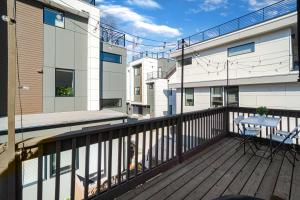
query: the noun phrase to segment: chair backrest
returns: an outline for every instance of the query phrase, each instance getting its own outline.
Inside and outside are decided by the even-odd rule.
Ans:
[[[300,125],[299,125],[296,127],[290,132],[289,136],[292,140],[294,138],[299,134],[300,130]]]
[[[238,129],[238,130],[241,134],[243,132],[240,126],[240,122],[246,118],[243,116],[238,116],[238,117],[234,119],[234,123],[237,125]]]

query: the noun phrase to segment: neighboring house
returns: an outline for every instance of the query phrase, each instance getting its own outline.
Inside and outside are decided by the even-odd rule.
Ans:
[[[169,114],[168,107],[169,96],[168,79],[170,75],[174,72],[176,64],[174,60],[166,58],[154,58],[147,55],[129,63],[127,70],[127,94],[128,114],[135,116],[148,118],[151,117],[157,117],[167,115]]]
[[[16,3],[16,19],[17,23],[16,28],[17,36],[18,66],[20,77],[20,91],[23,114],[44,113],[86,110],[99,110],[99,76],[90,76],[93,74],[99,74],[99,55],[92,55],[94,51],[99,52],[99,27],[99,20],[100,12],[98,8],[86,2],[75,0],[54,0],[50,1],[38,0],[33,1],[25,0],[18,0]],[[0,116],[6,116],[6,90],[1,90],[1,96],[4,97],[1,106],[1,111]],[[1,65],[1,78],[7,80],[6,73],[7,62]],[[16,95],[16,114],[20,114],[19,92],[17,90]],[[7,88],[7,81],[0,87]],[[8,48],[2,48],[3,52]],[[2,39],[7,40],[4,36]]]
[[[126,113],[126,77],[127,55],[127,51],[125,45],[125,34],[115,31],[108,27],[101,25],[101,33],[100,56],[100,70],[101,74],[100,81],[101,79],[100,88],[100,109],[109,109],[121,112]]]
[[[224,24],[216,28],[218,33],[214,33],[215,28],[203,32],[196,36],[192,36],[186,40],[184,67],[184,112],[197,110],[227,105],[232,106],[251,107],[266,106],[272,108],[300,110],[300,83],[297,82],[299,65],[297,40],[299,36],[297,32],[297,22],[296,1],[292,0],[287,0],[280,3],[280,8],[277,4],[251,14]],[[172,88],[176,89],[177,112],[180,112],[180,98],[181,92],[180,88],[181,74],[181,49],[172,53],[171,57],[177,60],[177,80],[169,85]],[[234,27],[239,21],[240,28],[228,33],[220,33],[230,27]],[[252,21],[248,18],[261,17],[262,10],[264,12],[262,21]],[[285,5],[287,9],[276,12],[275,11],[282,8]],[[193,41],[194,37],[203,39],[200,41]],[[250,24],[243,25],[245,21]]]

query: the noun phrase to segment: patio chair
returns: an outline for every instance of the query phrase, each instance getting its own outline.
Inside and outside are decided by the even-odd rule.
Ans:
[[[294,142],[292,141],[295,139],[299,139],[300,127],[300,125],[296,126],[291,132],[283,131],[280,130],[275,132],[276,133],[272,134],[272,141],[275,141],[279,143],[279,145],[273,150],[273,154],[275,154],[282,150],[284,151],[284,154],[290,163],[295,164],[286,156],[286,152],[290,153],[293,157],[295,161],[295,158],[298,162],[297,155],[298,154],[300,153],[296,151],[296,146]],[[269,137],[270,139],[270,136]]]
[[[234,119],[234,123],[236,124],[238,128],[238,132],[242,137],[243,138],[237,137],[235,138],[240,140],[240,144],[239,145],[236,149],[237,149],[241,148],[244,144],[248,143],[252,152],[255,153],[254,149],[252,148],[252,144],[258,151],[259,149],[259,148],[255,142],[254,140],[256,137],[256,136],[260,134],[261,129],[257,127],[246,127],[245,125],[245,129],[241,126],[240,122],[244,119],[245,119],[244,116],[238,116],[238,117]],[[243,131],[245,130],[245,132]]]

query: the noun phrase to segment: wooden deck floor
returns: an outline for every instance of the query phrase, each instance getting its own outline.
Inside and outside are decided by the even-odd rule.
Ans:
[[[251,151],[248,151],[245,156],[242,149],[236,150],[238,142],[231,138],[226,138],[204,150],[194,157],[171,169],[142,185],[118,198],[122,200],[130,199],[139,200],[189,199],[201,199],[210,200],[224,195],[239,194],[253,196],[265,199],[271,199],[271,197],[280,197],[275,199],[296,200],[300,200],[300,162],[296,161],[294,167],[283,155],[283,153],[276,155],[272,163],[270,160],[253,155]]]

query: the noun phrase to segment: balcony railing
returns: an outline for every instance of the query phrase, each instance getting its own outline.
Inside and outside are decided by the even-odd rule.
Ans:
[[[203,42],[211,39],[231,33],[257,24],[262,23],[293,12],[297,11],[297,0],[283,0],[268,6],[256,11],[230,21],[212,28],[206,30],[196,34],[190,36],[186,38],[184,38],[186,43],[188,46]],[[178,41],[178,49],[182,48],[181,47],[181,41]]]
[[[101,25],[100,28],[101,41],[116,45],[123,46],[125,47],[125,34],[117,31],[115,30],[111,27],[103,25]]]
[[[96,0],[82,0],[90,4],[95,5],[96,5],[95,1],[96,3]]]
[[[145,182],[162,172],[167,170],[197,153],[209,145],[223,138],[229,133],[237,133],[237,128],[233,122],[234,117],[239,115],[250,116],[255,114],[255,108],[222,107],[183,114],[151,119],[130,123],[109,126],[87,128],[83,130],[70,132],[30,144],[29,142],[22,148],[23,152],[17,161],[17,195],[20,200],[26,192],[22,180],[26,160],[37,159],[36,165],[37,169],[36,175],[37,179],[34,188],[36,188],[36,193],[30,188],[30,197],[36,196],[38,200],[43,198],[43,190],[47,189],[48,193],[53,194],[53,199],[66,198],[75,199],[79,198],[84,199],[100,198],[107,199],[112,199]],[[299,122],[300,116],[300,111],[280,110],[276,110],[270,109],[268,115],[282,118],[281,122],[278,128],[285,130],[291,130]],[[55,168],[54,173],[55,184],[50,187],[45,188],[47,180],[44,176],[44,171],[46,167],[45,158],[50,155],[56,155],[53,160]],[[62,154],[69,156],[70,164],[70,170],[67,172],[63,171]],[[262,131],[260,137],[264,138],[273,131],[267,128]],[[78,160],[77,155],[83,155],[83,158]],[[77,196],[82,189],[82,196]],[[82,183],[76,178],[81,177]],[[62,192],[68,193],[63,197]],[[79,161],[79,168],[75,165]]]
[[[133,56],[132,59],[132,61],[135,61],[146,57],[151,58],[157,59],[164,58],[168,58],[169,56],[169,54],[165,52],[160,52],[156,53],[145,51],[147,52],[142,52]]]
[[[163,71],[155,71],[147,73],[147,80],[156,79],[162,79],[166,78],[167,74],[167,72]]]

